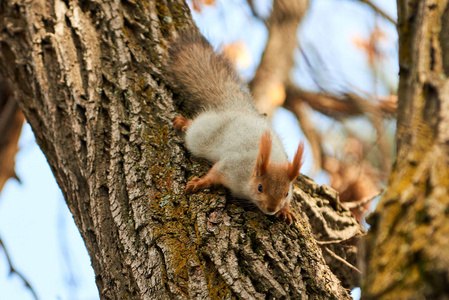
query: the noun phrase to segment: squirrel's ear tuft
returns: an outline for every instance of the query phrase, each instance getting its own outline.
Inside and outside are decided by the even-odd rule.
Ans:
[[[288,164],[288,167],[287,172],[289,177],[291,181],[295,180],[299,175],[299,172],[301,167],[303,163],[302,158],[303,160],[304,146],[304,142],[300,142],[296,153],[292,162]]]
[[[259,152],[256,162],[255,168],[255,172],[257,176],[261,176],[265,174],[267,170],[271,153],[271,147],[272,143],[270,133],[269,131],[266,131],[262,136],[260,141]]]

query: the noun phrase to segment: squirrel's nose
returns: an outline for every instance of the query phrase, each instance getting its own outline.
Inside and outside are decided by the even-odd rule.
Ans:
[[[267,207],[267,211],[270,213],[272,213],[276,212],[277,208],[275,207]]]

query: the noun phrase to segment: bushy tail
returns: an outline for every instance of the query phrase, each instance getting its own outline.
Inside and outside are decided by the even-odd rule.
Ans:
[[[197,112],[203,110],[250,110],[255,111],[250,95],[246,86],[239,78],[232,66],[222,54],[218,54],[214,52],[213,48],[205,38],[199,33],[193,32],[181,33],[180,37],[174,40],[171,44],[169,50],[168,71],[169,79],[176,92],[182,96],[181,106],[186,110],[191,113]]]

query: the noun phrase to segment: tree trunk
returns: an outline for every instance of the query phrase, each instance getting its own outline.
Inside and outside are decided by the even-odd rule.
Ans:
[[[180,28],[193,26],[188,8],[183,1],[91,0],[57,0],[51,1],[0,0],[0,72],[9,81],[41,148],[47,159],[84,240],[91,258],[101,299],[193,299],[221,298],[264,299],[349,298],[348,294],[326,264],[314,238],[333,241],[346,240],[360,233],[361,228],[347,210],[340,206],[335,192],[303,178],[298,183],[301,189],[295,188],[295,202],[293,206],[300,220],[291,227],[254,209],[227,199],[222,188],[185,197],[184,184],[191,176],[204,174],[208,164],[187,154],[171,123],[173,116],[179,114],[172,101],[172,95],[163,78],[165,58],[168,40]],[[328,260],[332,268],[339,271],[347,286],[354,286],[353,270],[344,268],[339,260]],[[349,247],[335,242],[333,250],[354,264],[356,258],[354,245]]]
[[[367,245],[369,262],[367,269],[367,276],[364,288],[366,298],[405,299],[446,299],[449,292],[449,227],[448,223],[449,207],[449,82],[449,1],[414,0],[398,0],[399,61],[400,71],[397,134],[397,154],[387,191],[378,205],[377,211],[370,221],[372,225]]]

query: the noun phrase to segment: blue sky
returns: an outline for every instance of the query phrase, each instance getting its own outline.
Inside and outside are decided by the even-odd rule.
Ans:
[[[94,280],[94,274],[83,242],[44,156],[35,142],[30,126],[26,123],[19,144],[20,150],[16,157],[16,171],[23,184],[13,180],[8,181],[0,195],[0,234],[10,254],[14,265],[29,281],[36,291],[40,299],[98,299],[98,294]],[[23,282],[15,275],[9,276],[9,267],[0,250],[0,299],[33,299],[29,291],[23,286]],[[70,268],[72,273],[68,272]]]

